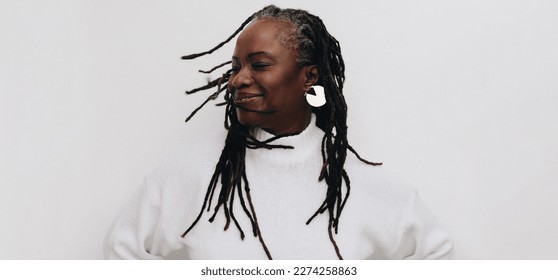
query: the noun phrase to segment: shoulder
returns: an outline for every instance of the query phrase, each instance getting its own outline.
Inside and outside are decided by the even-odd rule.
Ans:
[[[183,143],[164,156],[162,160],[145,177],[144,184],[147,189],[156,196],[160,196],[164,193],[174,193],[186,191],[190,192],[203,186],[208,183],[218,161],[226,139],[227,132],[224,128],[217,131],[209,131],[201,133],[194,133],[186,138]]]
[[[346,204],[356,213],[368,213],[359,218],[362,225],[376,236],[382,233],[390,233],[386,240],[391,240],[387,242],[394,245],[389,254],[390,258],[398,259],[405,258],[427,259],[432,258],[444,258],[448,257],[452,249],[451,243],[445,230],[438,223],[436,219],[421,199],[415,184],[408,181],[400,172],[388,166],[372,166],[361,163],[356,158],[347,165],[347,170],[351,183],[351,194],[350,201]]]
[[[393,168],[387,165],[377,166],[372,166],[361,162],[352,155],[348,155],[347,160],[346,169],[350,182],[350,196],[346,206],[347,210],[353,213],[368,213],[368,215],[360,215],[361,222],[374,228],[381,227],[390,228],[395,232],[401,232],[409,221],[418,198],[418,194],[417,189],[414,184],[408,182]]]
[[[196,169],[201,166],[214,165],[218,160],[220,154],[224,146],[225,140],[227,135],[227,131],[224,128],[217,131],[211,131],[200,133],[193,133],[184,139],[183,143],[164,156],[163,159],[153,171],[153,175],[160,174],[169,174],[183,173],[184,169]]]
[[[398,205],[412,203],[416,195],[416,188],[414,184],[410,182],[393,168],[387,165],[374,166],[366,164],[357,159],[353,154],[348,154],[345,167],[351,183],[353,193],[369,198],[373,198],[382,202]]]

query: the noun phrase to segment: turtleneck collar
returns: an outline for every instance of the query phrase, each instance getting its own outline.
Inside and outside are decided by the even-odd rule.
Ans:
[[[320,155],[321,144],[324,133],[320,128],[316,126],[316,118],[315,114],[312,114],[310,123],[301,133],[294,135],[281,137],[269,143],[273,145],[281,145],[294,147],[294,149],[273,148],[273,149],[260,148],[256,149],[247,149],[245,156],[278,164],[286,164],[304,161],[315,155]],[[250,133],[259,141],[264,141],[274,137],[274,135],[260,128],[253,128]]]

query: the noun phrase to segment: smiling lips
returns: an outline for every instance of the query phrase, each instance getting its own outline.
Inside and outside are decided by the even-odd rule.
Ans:
[[[256,100],[264,96],[263,94],[242,93],[241,93],[237,93],[236,95],[235,93],[234,102],[236,104],[242,104],[251,102]]]

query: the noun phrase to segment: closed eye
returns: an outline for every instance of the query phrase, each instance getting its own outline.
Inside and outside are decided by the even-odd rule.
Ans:
[[[232,66],[230,70],[229,71],[229,72],[234,73],[238,73],[240,69],[240,67],[236,66]]]
[[[264,69],[269,66],[271,66],[267,63],[253,63],[252,66],[253,69],[260,70]]]

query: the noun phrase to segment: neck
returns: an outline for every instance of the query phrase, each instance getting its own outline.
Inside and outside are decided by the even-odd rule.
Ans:
[[[282,136],[295,135],[300,133],[306,129],[310,123],[312,118],[312,111],[307,111],[309,112],[302,117],[304,117],[302,121],[294,122],[293,122],[288,126],[279,129],[273,128],[261,128],[265,131],[276,136]]]

